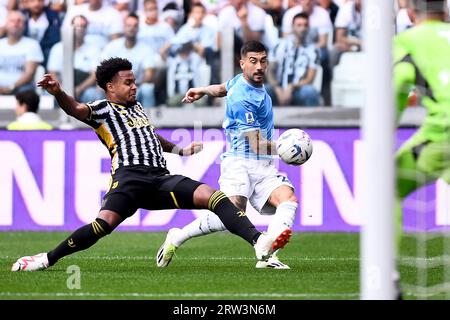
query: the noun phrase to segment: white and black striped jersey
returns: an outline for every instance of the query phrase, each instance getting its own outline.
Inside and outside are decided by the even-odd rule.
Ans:
[[[140,165],[155,167],[166,168],[166,161],[163,155],[163,150],[160,142],[148,118],[139,102],[132,106],[127,107],[105,100],[98,100],[87,104],[91,111],[90,116],[85,122],[93,128],[101,141],[108,149],[112,159],[111,170],[113,174],[120,166]]]

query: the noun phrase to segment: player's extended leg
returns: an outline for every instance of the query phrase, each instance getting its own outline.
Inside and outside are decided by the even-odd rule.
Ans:
[[[298,205],[298,201],[295,195],[293,190],[290,186],[286,185],[281,185],[276,189],[272,192],[267,202],[274,207],[276,207],[276,211],[268,227],[268,232],[270,232],[274,229],[277,229],[286,227],[291,228],[293,224],[295,218],[296,212]]]
[[[256,255],[258,260],[265,260],[276,250],[284,247],[289,240],[291,235],[291,229],[285,226],[279,229],[274,230],[265,234],[260,233],[246,216],[244,212],[235,207],[222,191],[215,190],[208,185],[203,185],[198,188],[194,194],[194,201],[199,209],[207,208],[218,216],[229,231],[239,236],[254,246]]]
[[[402,203],[407,196],[424,185],[441,177],[445,180],[447,171],[450,166],[450,149],[447,143],[424,141],[423,143],[420,135],[416,135],[399,150],[396,156],[397,179],[396,184],[397,191],[396,194],[396,244],[397,252],[399,253],[402,234],[402,225],[403,216]]]
[[[176,184],[174,194],[185,200],[180,202],[188,205],[178,207],[185,208],[208,209],[216,214],[229,231],[239,236],[255,247],[257,259],[266,259],[275,250],[285,245],[289,239],[291,235],[290,229],[285,229],[276,234],[266,235],[262,235],[255,227],[245,215],[245,213],[233,205],[223,192],[216,190],[205,184],[201,184],[189,179]],[[162,266],[167,259],[171,260],[173,253],[170,246],[165,242],[158,252],[157,257],[157,265]],[[193,193],[189,192],[189,185],[195,185],[195,189]],[[189,206],[189,201],[191,201],[193,206]],[[191,200],[188,199],[190,194]]]
[[[45,269],[55,264],[60,259],[66,256],[88,248],[95,244],[99,239],[109,234],[121,223],[122,219],[119,214],[112,211],[102,210],[99,213],[97,218],[91,223],[79,228],[61,243],[53,250],[47,253],[43,253],[33,256],[26,256],[18,259],[12,266],[11,271],[36,271]]]
[[[225,226],[217,215],[211,212],[207,212],[196,219],[181,229],[175,228],[170,229],[163,244],[160,248],[157,254],[157,266],[162,267],[168,266],[172,259],[176,250],[185,242],[190,239],[195,237],[204,236],[215,232],[227,230]],[[234,196],[228,198],[240,211],[245,212],[248,199],[242,196]]]
[[[227,230],[225,226],[217,215],[211,212],[206,212],[208,213],[202,215],[181,229],[174,228],[174,230],[172,238],[172,242],[176,247],[180,247],[183,243],[192,238],[207,235],[215,232]],[[241,211],[245,212],[248,199],[242,196],[233,196],[227,198]]]
[[[431,142],[425,139],[419,132],[404,144],[397,153],[396,158],[397,179],[396,180],[396,217],[395,221],[396,231],[396,249],[397,257],[400,256],[401,242],[403,234],[403,200],[410,194],[422,186],[440,177],[450,184],[450,149],[448,143],[438,142]],[[399,285],[400,279],[398,270],[394,275],[394,281],[399,292],[399,297],[401,297]]]
[[[268,202],[270,205],[276,208],[275,213],[270,222],[268,228],[269,233],[281,228],[292,227],[298,205],[298,201],[291,187],[287,185],[281,185],[273,191],[269,197]],[[278,249],[267,261],[257,261],[256,268],[290,269],[288,265],[283,263],[278,259],[277,255]]]
[[[223,192],[216,190],[205,184],[196,185],[189,178],[176,185],[174,195],[178,195],[180,208],[188,208],[207,209],[213,212],[202,216],[189,226],[189,229],[194,229],[202,225],[202,229],[194,232],[194,236],[197,235],[207,234],[216,231],[221,231],[226,229],[242,238],[252,245],[256,243],[261,233],[255,227],[245,215],[244,211],[239,210],[226,196]],[[169,265],[178,246],[174,244],[173,237],[178,233],[178,229],[171,229],[168,233],[165,241],[158,251],[156,258],[157,266],[162,267]],[[192,198],[190,205],[188,200],[181,200],[190,194]],[[191,185],[196,186],[193,192],[188,191]]]
[[[100,211],[95,221],[78,229],[62,242],[52,251],[34,256],[30,256],[21,258],[13,265],[12,271],[17,271],[21,270],[30,271],[41,270],[53,265],[60,259],[71,254],[88,248],[95,244],[99,239],[109,234],[127,217],[131,216],[137,210],[136,201],[132,196],[137,192],[133,188],[133,176],[128,177],[126,170],[122,173],[120,169],[112,176],[108,190],[104,197]]]

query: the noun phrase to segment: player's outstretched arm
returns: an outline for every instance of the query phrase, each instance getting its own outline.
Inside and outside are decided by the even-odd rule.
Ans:
[[[177,154],[183,156],[189,156],[199,152],[203,149],[203,143],[194,141],[184,148],[179,147],[173,143],[167,140],[158,134],[157,135],[157,136],[160,142],[164,152],[167,152]]]
[[[37,86],[42,88],[55,97],[60,107],[69,115],[81,121],[85,120],[89,117],[90,111],[88,106],[77,101],[71,96],[70,96],[65,93],[57,79],[53,75],[49,74],[45,74],[42,79],[37,82]]]
[[[182,100],[183,103],[191,103],[198,100],[204,96],[205,95],[207,95],[213,97],[222,97],[226,96],[227,92],[225,83],[220,84],[216,85],[211,85],[206,87],[190,88],[186,93],[183,99]]]

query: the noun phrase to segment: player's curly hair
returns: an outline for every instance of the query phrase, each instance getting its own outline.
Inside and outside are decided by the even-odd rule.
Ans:
[[[115,58],[110,58],[102,61],[96,69],[96,79],[98,86],[102,88],[106,93],[106,84],[111,81],[116,74],[120,71],[132,70],[132,63],[128,60],[123,58],[113,57]]]

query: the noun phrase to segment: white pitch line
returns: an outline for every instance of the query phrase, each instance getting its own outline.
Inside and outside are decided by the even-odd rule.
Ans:
[[[89,256],[71,256],[67,259],[92,260],[152,260],[155,258],[152,256]],[[357,261],[361,260],[357,257],[339,258],[341,257],[283,257],[283,260],[292,261],[296,260],[299,261]],[[206,256],[200,257],[184,257],[178,254],[176,257],[177,260],[215,260],[219,261],[236,260],[253,261],[256,259],[252,257],[210,257]],[[5,256],[1,256],[0,260],[5,260],[16,259],[20,256],[15,257]]]
[[[357,257],[299,257],[287,256],[282,258],[283,261],[318,262],[359,262],[361,258]],[[81,260],[155,260],[154,256],[86,256],[74,255],[68,257],[68,259]],[[255,261],[255,258],[251,257],[210,257],[206,256],[192,257],[183,257],[183,255],[177,255],[175,260],[194,261],[202,261],[206,260],[217,261]],[[427,263],[431,264],[443,260],[448,261],[448,257],[443,257],[439,256],[437,257],[423,258],[402,256],[399,260],[404,265],[415,266]],[[13,257],[9,256],[0,256],[0,260],[9,260],[14,261],[20,257],[18,256]],[[427,267],[431,267],[431,265],[427,265]]]
[[[125,298],[129,297],[148,298],[176,297],[189,298],[210,298],[231,297],[236,298],[240,297],[249,298],[259,297],[266,298],[304,298],[325,297],[329,298],[338,297],[359,297],[359,293],[279,293],[103,293],[81,292],[58,292],[52,293],[48,292],[42,293],[38,292],[26,293],[4,292],[0,292],[0,297],[121,297]]]

